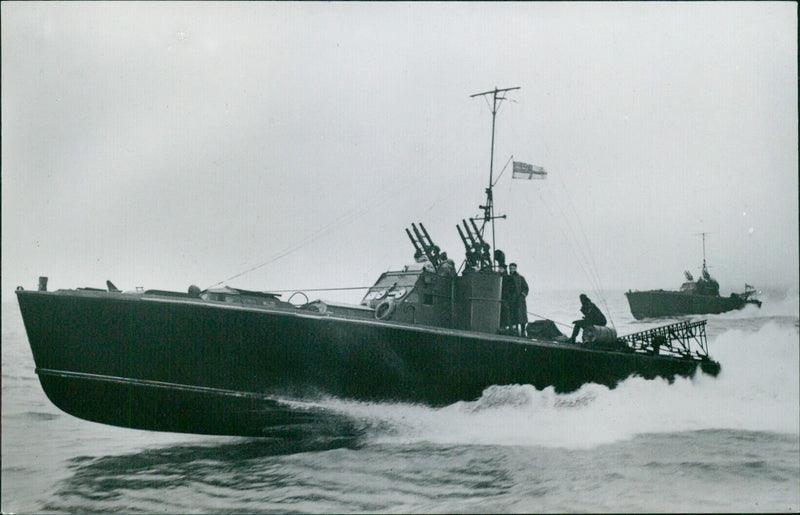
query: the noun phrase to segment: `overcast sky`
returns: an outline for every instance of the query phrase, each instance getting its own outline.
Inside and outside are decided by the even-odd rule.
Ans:
[[[514,181],[507,169],[496,184],[497,227],[497,242],[535,288],[677,289],[687,269],[696,274],[702,262],[701,232],[707,232],[706,255],[724,294],[743,290],[745,282],[764,288],[798,288],[797,6],[796,2],[666,3],[270,3],[2,2],[2,296],[7,301],[17,285],[35,289],[38,275],[50,276],[50,288],[103,287],[107,278],[123,289],[207,287],[219,283],[255,290],[368,286],[384,271],[410,263],[414,252],[403,229],[421,221],[438,244],[460,263],[464,254],[455,224],[477,214],[488,182],[492,116],[486,101],[469,95],[497,88],[516,87],[497,114],[495,178],[511,158],[547,168],[546,181]]]

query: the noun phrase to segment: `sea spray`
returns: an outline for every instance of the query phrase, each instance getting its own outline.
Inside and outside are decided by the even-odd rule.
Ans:
[[[640,377],[630,377],[612,389],[596,384],[586,384],[572,393],[556,393],[551,386],[540,391],[529,385],[499,385],[488,387],[478,399],[441,408],[399,403],[367,403],[328,398],[316,405],[359,420],[369,441],[374,443],[395,444],[426,442],[443,445],[511,445],[555,447],[579,449],[630,439],[639,434],[725,429],[799,434],[800,416],[798,405],[798,349],[796,328],[769,322],[756,331],[729,330],[710,340],[714,355],[722,364],[722,373],[716,378],[699,373],[692,378],[646,380]]]

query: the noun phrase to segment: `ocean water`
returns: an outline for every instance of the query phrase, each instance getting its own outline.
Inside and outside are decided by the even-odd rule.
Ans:
[[[436,409],[418,405],[352,402],[333,398],[307,402],[348,419],[347,430],[334,424],[292,439],[253,439],[160,433],[123,429],[82,421],[61,412],[50,403],[39,386],[17,303],[2,304],[2,513],[68,512],[185,513],[507,512],[800,512],[800,406],[798,293],[784,295],[762,295],[763,307],[706,317],[710,353],[723,367],[717,379],[702,375],[672,382],[629,378],[613,390],[591,383],[568,395],[522,385],[489,387],[480,398]],[[563,332],[579,316],[577,292],[533,292],[528,301],[529,311],[555,320]],[[621,291],[593,298],[623,335],[673,321],[633,321]]]

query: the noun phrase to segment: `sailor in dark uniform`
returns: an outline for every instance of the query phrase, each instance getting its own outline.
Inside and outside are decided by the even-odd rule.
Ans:
[[[509,299],[510,325],[517,335],[524,336],[527,324],[527,311],[526,298],[529,292],[529,287],[524,277],[517,272],[517,264],[512,262],[509,266],[509,273],[508,277],[510,285],[508,293]]]
[[[605,326],[607,322],[606,318],[599,309],[584,293],[580,295],[581,306],[580,310],[583,315],[583,319],[574,321],[574,326],[572,334],[569,340],[570,343],[575,343],[579,331],[593,325],[596,326]]]
[[[505,264],[501,264],[499,267],[499,271],[502,275],[501,298],[500,329],[503,334],[508,334],[511,321],[510,307],[511,299],[511,281]]]

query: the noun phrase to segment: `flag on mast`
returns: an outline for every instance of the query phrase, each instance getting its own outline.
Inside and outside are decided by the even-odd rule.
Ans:
[[[548,173],[542,167],[520,162],[513,161],[513,166],[512,179],[524,179],[528,180],[535,179],[544,179]]]

